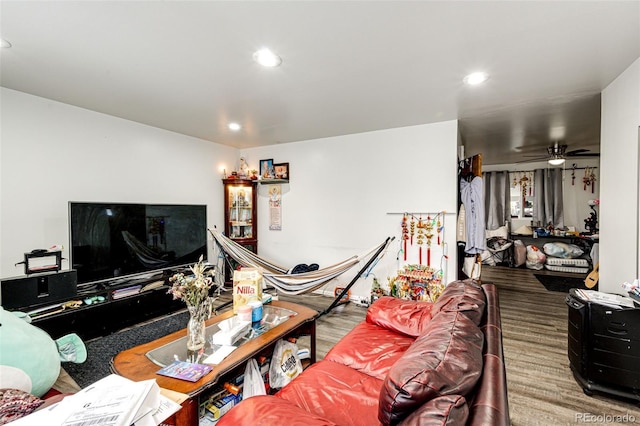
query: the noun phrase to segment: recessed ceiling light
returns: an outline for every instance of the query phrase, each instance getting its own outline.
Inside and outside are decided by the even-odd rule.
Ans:
[[[9,41],[4,39],[0,39],[0,46],[3,48],[10,48],[12,45]]]
[[[257,51],[253,55],[253,59],[258,63],[263,66],[268,67],[277,67],[282,63],[282,59],[276,54],[266,47]]]
[[[466,84],[471,85],[476,85],[480,84],[484,82],[488,79],[488,75],[486,73],[482,72],[475,72],[466,76],[463,80]]]
[[[241,125],[235,122],[232,122],[228,124],[228,128],[233,131],[238,131],[241,129]]]

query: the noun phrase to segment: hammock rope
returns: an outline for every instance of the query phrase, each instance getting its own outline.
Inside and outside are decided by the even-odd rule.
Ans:
[[[362,256],[353,256],[335,264],[324,268],[299,274],[288,274],[288,269],[284,268],[258,256],[238,243],[230,239],[218,231],[209,229],[220,250],[226,253],[244,267],[261,268],[264,281],[286,294],[297,295],[313,291],[346,272],[362,260],[370,256],[375,252],[377,258],[387,248],[390,242],[389,238]]]

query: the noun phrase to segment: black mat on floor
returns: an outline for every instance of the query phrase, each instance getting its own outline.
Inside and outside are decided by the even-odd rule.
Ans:
[[[584,278],[562,276],[554,275],[542,274],[538,274],[534,273],[534,275],[543,286],[549,291],[560,292],[568,293],[571,288],[586,288],[584,284]]]
[[[135,346],[152,341],[186,327],[188,320],[188,313],[186,310],[165,316],[150,322],[103,337],[86,342],[87,352],[87,360],[81,364],[77,364],[65,362],[62,366],[82,389],[94,382],[111,374],[110,363],[113,357],[120,352]]]

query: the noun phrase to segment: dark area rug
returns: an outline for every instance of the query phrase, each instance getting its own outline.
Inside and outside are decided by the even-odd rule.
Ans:
[[[152,341],[186,327],[188,320],[188,312],[183,310],[134,327],[99,338],[84,342],[87,349],[87,360],[81,364],[77,364],[65,362],[61,365],[77,383],[83,388],[112,373],[110,369],[110,363],[113,357],[123,350]]]
[[[536,278],[548,291],[561,292],[568,293],[571,288],[586,288],[584,284],[584,278],[561,276],[557,275],[539,274],[533,274]],[[593,289],[597,291],[597,286]]]

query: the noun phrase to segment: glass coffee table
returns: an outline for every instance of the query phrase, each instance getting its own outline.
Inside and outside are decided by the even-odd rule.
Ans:
[[[205,341],[205,346],[202,352],[195,352],[187,350],[187,337],[185,336],[161,346],[151,350],[146,353],[147,358],[159,366],[164,367],[176,361],[182,361],[206,363],[208,358],[216,355],[217,351],[225,350],[223,345],[214,344],[213,339],[214,335],[220,331],[219,322],[206,326]],[[263,307],[263,317],[261,321],[250,324],[246,332],[242,333],[232,345],[238,348],[268,331],[294,317],[298,314],[297,312],[286,308],[274,306],[269,304]]]
[[[218,364],[212,365],[213,370],[195,383],[156,374],[162,367],[171,364],[175,359],[193,361],[195,354],[189,353],[186,348],[186,328],[151,342],[137,346],[119,353],[112,359],[111,368],[114,373],[135,381],[154,379],[160,387],[184,394],[188,397],[182,404],[182,409],[169,419],[165,424],[186,425],[198,425],[199,421],[198,409],[201,397],[214,387],[243,373],[247,360],[263,355],[270,356],[277,341],[281,339],[306,335],[310,336],[310,363],[316,362],[316,337],[315,322],[319,312],[307,307],[284,301],[274,301],[264,306],[263,321],[259,324],[252,325],[251,329],[235,343],[236,349],[227,356]],[[231,310],[207,320],[207,343],[199,360],[200,364],[210,355],[220,348],[212,344],[211,337],[219,330],[218,323],[235,316]]]

